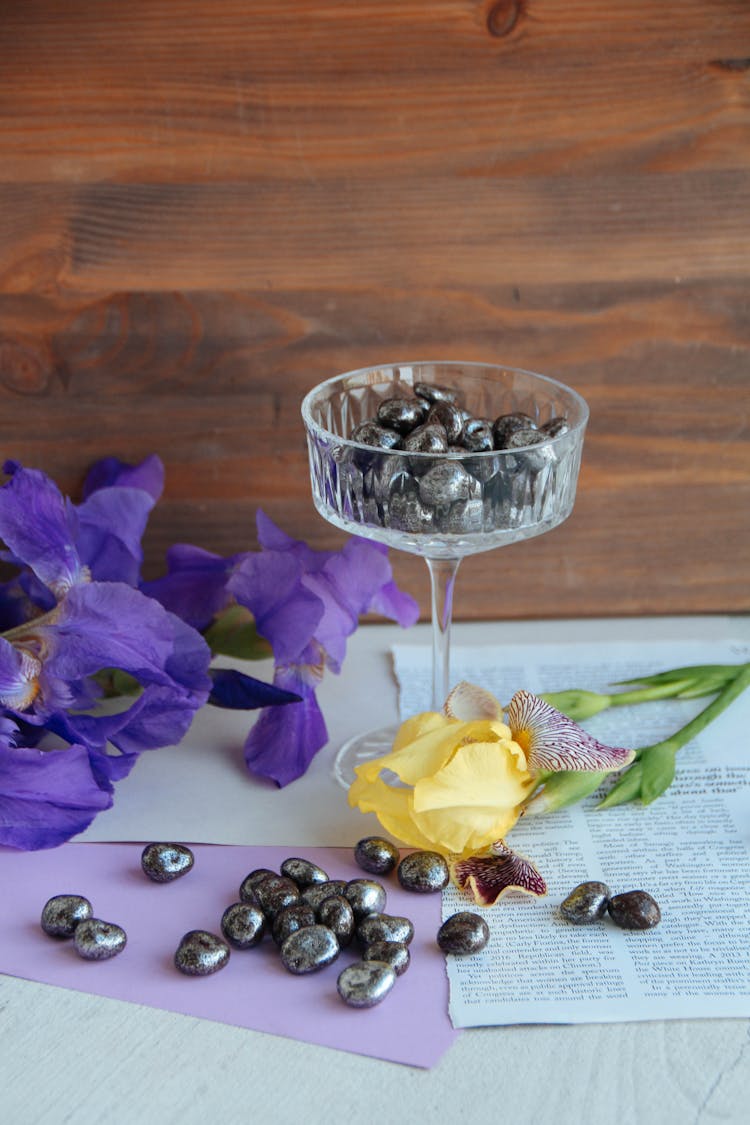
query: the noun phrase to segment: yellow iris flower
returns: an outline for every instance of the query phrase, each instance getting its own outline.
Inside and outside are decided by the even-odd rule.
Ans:
[[[356,778],[349,791],[349,803],[365,813],[374,812],[387,833],[413,848],[437,851],[452,858],[452,876],[459,887],[470,889],[477,903],[489,906],[511,888],[535,895],[546,893],[546,883],[531,861],[508,848],[504,841],[540,781],[561,771],[609,771],[622,768],[633,760],[633,750],[604,745],[546,702],[523,689],[515,693],[505,712],[494,695],[475,685],[460,683],[450,694],[441,713],[428,711],[406,721],[399,729],[391,752],[355,768]]]
[[[399,730],[391,752],[356,768],[356,779],[349,790],[349,803],[364,812],[374,812],[385,830],[409,846],[437,851],[445,855],[466,855],[480,850],[503,838],[518,820],[523,803],[536,785],[534,773],[529,769],[525,750],[513,739],[510,728],[499,718],[460,719],[436,712],[425,712],[406,721]],[[380,775],[387,770],[399,780],[391,785]]]

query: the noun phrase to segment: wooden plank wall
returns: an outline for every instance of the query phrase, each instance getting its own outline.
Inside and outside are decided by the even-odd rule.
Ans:
[[[4,0],[0,4],[0,429],[2,454],[46,470],[74,493],[89,462],[107,453],[135,461],[156,450],[167,464],[167,489],[147,534],[148,574],[157,574],[168,543],[184,539],[226,554],[255,544],[253,513],[260,504],[287,529],[321,547],[342,541],[312,510],[299,410],[302,393],[324,377],[369,363],[422,358],[489,360],[540,370],[572,384],[588,398],[592,412],[576,511],[564,527],[536,540],[464,562],[455,605],[459,619],[748,610],[750,303],[750,4],[745,0],[243,0]],[[396,573],[427,609],[424,563],[399,557]]]

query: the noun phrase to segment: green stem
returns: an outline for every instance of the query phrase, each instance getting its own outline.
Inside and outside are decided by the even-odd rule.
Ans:
[[[667,682],[662,684],[610,695],[610,706],[619,706],[651,701],[673,697],[692,685],[693,681],[689,679]]]
[[[650,746],[642,747],[636,750],[637,759],[647,751],[662,749],[678,750],[700,733],[740,695],[750,684],[750,664],[744,664],[737,675],[698,715],[668,738]]]
[[[572,689],[540,694],[542,699],[575,721],[582,722],[610,708],[668,699],[688,699],[717,694],[736,678],[739,670],[745,665],[715,665],[681,669],[621,682],[614,686],[639,684],[627,690],[609,694],[577,689]]]

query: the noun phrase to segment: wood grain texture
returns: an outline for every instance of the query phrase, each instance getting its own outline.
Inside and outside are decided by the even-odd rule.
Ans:
[[[505,362],[558,376],[585,394],[592,411],[576,510],[565,526],[538,540],[464,562],[455,613],[465,618],[741,611],[750,609],[750,458],[748,450],[750,323],[750,6],[743,0],[635,0],[623,6],[600,0],[408,0],[361,3],[136,0],[131,4],[32,1],[3,6],[0,36],[0,450],[51,473],[74,493],[90,460],[109,453],[134,461],[156,450],[167,466],[167,489],[147,532],[147,573],[158,573],[168,543],[182,538],[225,553],[254,545],[254,511],[260,505],[289,530],[323,548],[342,541],[312,510],[299,408],[303,393],[323,377],[370,363],[442,357]],[[397,574],[427,609],[424,563],[394,556]]]

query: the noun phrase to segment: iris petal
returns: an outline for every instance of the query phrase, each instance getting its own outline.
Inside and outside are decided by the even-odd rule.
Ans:
[[[452,876],[458,887],[472,891],[476,904],[486,906],[493,905],[506,891],[515,890],[541,897],[547,893],[546,883],[533,863],[521,854],[514,852],[500,840],[493,845],[491,855],[477,855],[456,861],[452,866]]]
[[[498,700],[487,690],[462,680],[452,690],[444,703],[444,712],[447,716],[463,720],[482,718],[492,719],[502,722],[504,718],[503,709]]]
[[[31,705],[38,691],[38,678],[41,667],[40,662],[29,653],[16,648],[5,639],[0,636],[0,705],[14,710],[23,711]]]
[[[262,552],[245,556],[228,581],[227,588],[254,616],[258,633],[271,643],[277,664],[290,664],[296,662],[312,640],[324,614],[324,605],[319,597],[305,588],[302,581],[304,571],[300,560],[290,553]]]
[[[481,742],[463,745],[447,763],[430,774],[422,776],[414,785],[415,811],[419,812],[452,807],[465,807],[469,815],[474,808],[499,809],[516,809],[536,783],[524,768],[523,753],[514,753],[513,744],[503,740],[503,743]]]
[[[413,799],[411,789],[388,786],[380,777],[368,782],[360,775],[349,789],[349,803],[364,813],[374,812],[386,832],[410,847],[431,850],[435,848],[435,841],[420,830],[413,817]]]
[[[36,631],[43,639],[50,654],[45,662],[45,674],[67,681],[74,681],[109,667],[118,668],[146,681],[168,683],[165,665],[173,650],[173,628],[168,614],[159,604],[126,585],[118,583],[94,583],[72,589],[60,605],[53,623],[39,626]]]
[[[456,742],[455,728],[458,724],[447,720],[435,713],[437,724],[433,726],[428,717],[430,712],[404,724],[411,729],[406,735],[400,730],[395,745],[401,747],[388,754],[364,763],[359,768],[368,779],[373,779],[382,770],[389,770],[403,782],[412,785],[427,773],[432,773],[446,763],[455,750]],[[404,738],[408,739],[403,746],[399,745]],[[417,729],[422,733],[416,734]]]
[[[167,551],[167,563],[168,573],[160,578],[140,584],[142,592],[156,600],[196,629],[202,630],[208,626],[216,615],[224,609],[232,599],[227,587],[228,578],[236,562],[244,556],[235,556],[224,558],[201,548],[186,544],[176,544]]]
[[[114,486],[133,488],[148,492],[155,503],[162,495],[164,483],[164,466],[158,455],[152,454],[136,465],[123,462],[114,457],[103,458],[93,464],[86,475],[82,491],[84,499],[96,491]]]
[[[133,586],[138,585],[143,554],[140,542],[155,500],[144,489],[119,487],[102,489],[95,492],[77,508],[78,522],[77,549],[94,580],[124,582]]]
[[[526,751],[530,769],[546,771],[580,770],[609,771],[622,768],[634,759],[634,750],[606,746],[591,736],[578,725],[541,699],[522,689],[515,694],[507,708],[507,718],[514,738]]]
[[[407,628],[413,625],[418,621],[420,614],[420,608],[418,602],[408,594],[400,590],[395,581],[391,579],[382,586],[375,594],[368,607],[368,611],[394,620],[403,628]]]
[[[390,769],[403,783],[414,785],[426,776],[434,774],[445,766],[460,749],[470,743],[490,741],[495,745],[495,753],[499,742],[509,742],[510,730],[502,724],[487,720],[463,722],[428,712],[417,718],[418,726],[412,726],[413,720],[404,723],[397,734],[392,753],[377,760],[379,769]],[[519,757],[520,768],[525,768],[525,758],[519,747],[513,745],[512,753]],[[434,714],[437,721],[430,719]]]
[[[281,788],[304,774],[315,755],[328,740],[327,728],[313,689],[292,675],[281,672],[276,675],[274,682],[280,687],[298,693],[301,697],[300,702],[264,708],[250,731],[245,744],[245,761],[250,772],[274,781]]]
[[[4,470],[11,475],[10,479],[0,490],[0,537],[11,551],[15,561],[28,565],[40,581],[59,597],[73,586],[88,579],[88,575],[77,550],[76,543],[78,528],[76,514],[72,504],[64,498],[53,481],[40,471],[26,469],[14,462],[6,462]]]
[[[112,795],[108,790],[100,788],[92,772],[87,751],[83,746],[71,746],[65,750],[44,752],[35,749],[3,747],[0,751],[0,845],[23,849],[33,849],[53,847],[84,830],[101,810],[112,806]]]
[[[323,611],[314,631],[315,639],[326,652],[329,665],[337,672],[345,655],[346,639],[356,629],[360,615],[370,611],[379,612],[394,619],[403,627],[411,624],[418,618],[419,608],[415,601],[398,590],[393,581],[392,568],[387,556],[387,547],[359,537],[350,538],[340,551],[315,551],[304,542],[288,536],[260,509],[256,517],[258,536],[262,549],[260,557],[272,576],[279,565],[288,567],[290,558],[295,560],[302,587],[321,600]],[[257,619],[258,615],[250,602],[237,595],[255,614]],[[261,592],[260,603],[266,603],[267,596]],[[274,644],[271,634],[264,635]]]
[[[479,743],[464,745],[444,767],[418,781],[414,787],[414,815],[421,827],[439,843],[444,852],[458,853],[483,848],[510,830],[518,819],[520,805],[534,786],[534,781],[508,748],[509,742],[498,743]]]

